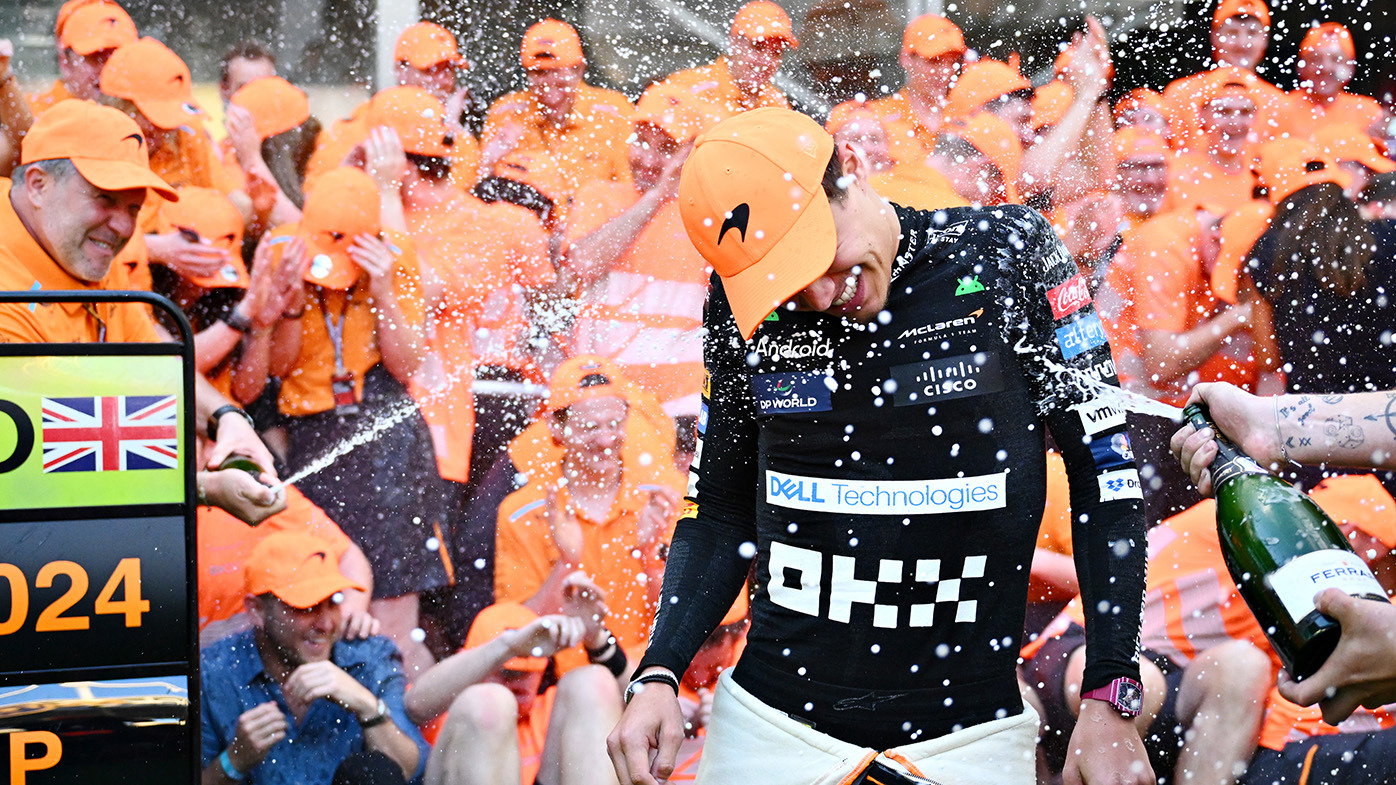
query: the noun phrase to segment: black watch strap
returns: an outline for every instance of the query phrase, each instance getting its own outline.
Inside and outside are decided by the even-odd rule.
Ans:
[[[235,413],[243,418],[249,425],[255,429],[255,423],[252,417],[246,411],[232,404],[228,404],[219,408],[213,412],[209,419],[207,430],[209,439],[216,442],[217,438],[218,424],[221,418],[230,413]]]
[[[240,314],[235,307],[227,313],[221,320],[232,329],[244,335],[249,334],[252,330],[254,325],[250,317]]]

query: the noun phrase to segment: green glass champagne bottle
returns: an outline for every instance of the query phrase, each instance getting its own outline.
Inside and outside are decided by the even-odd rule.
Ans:
[[[264,471],[262,467],[251,459],[241,455],[234,454],[229,456],[219,464],[218,470],[235,469],[239,469],[247,472],[255,478],[260,478]]]
[[[1210,467],[1216,502],[1216,516],[1221,550],[1232,578],[1290,675],[1300,679],[1313,675],[1336,646],[1340,631],[1339,624],[1315,609],[1313,597],[1330,586],[1358,597],[1387,602],[1384,590],[1334,522],[1308,495],[1268,472],[1231,442],[1211,421],[1202,405],[1194,404],[1184,408],[1184,415],[1196,429],[1212,428],[1220,451]]]

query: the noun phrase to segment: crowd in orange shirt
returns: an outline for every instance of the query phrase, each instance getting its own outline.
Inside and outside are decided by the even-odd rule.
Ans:
[[[612,668],[611,686],[642,653],[667,550],[702,409],[702,314],[710,272],[681,227],[677,181],[692,140],[722,119],[753,108],[790,105],[773,80],[784,56],[800,44],[789,15],[770,0],[748,1],[733,18],[725,56],[650,84],[637,99],[588,83],[583,41],[571,24],[548,18],[529,27],[519,47],[527,86],[493,101],[477,138],[463,112],[474,99],[456,80],[468,63],[448,30],[426,21],[401,31],[394,53],[396,84],[324,126],[266,49],[247,43],[227,53],[220,82],[226,126],[215,143],[183,60],[108,0],[68,0],[55,25],[60,79],[26,99],[0,52],[0,162],[9,159],[32,120],[68,100],[99,101],[128,113],[151,144],[150,168],[181,194],[179,203],[150,198],[138,216],[141,230],[116,259],[112,286],[155,289],[182,307],[195,329],[197,366],[221,392],[250,409],[289,477],[356,434],[367,444],[289,489],[289,508],[255,531],[208,507],[200,510],[200,616],[207,640],[241,628],[239,562],[266,532],[297,528],[323,538],[345,572],[372,591],[348,599],[358,632],[383,630],[402,650],[408,675],[426,685],[407,710],[441,731],[427,780],[556,780],[554,742],[578,759],[594,737],[553,734],[548,719],[598,727],[618,708],[595,697],[594,667]],[[1304,385],[1326,380],[1286,327],[1324,319],[1293,284],[1303,273],[1275,255],[1296,245],[1291,222],[1374,247],[1376,253],[1331,264],[1344,298],[1380,290],[1383,300],[1363,300],[1373,324],[1335,324],[1360,362],[1386,363],[1352,384],[1396,389],[1396,372],[1376,337],[1395,254],[1396,176],[1396,109],[1347,90],[1361,53],[1344,26],[1318,19],[1303,33],[1292,92],[1257,75],[1273,31],[1265,0],[1219,0],[1211,21],[1212,69],[1111,98],[1114,67],[1105,29],[1094,19],[1063,44],[1047,84],[1034,86],[1017,65],[977,56],[952,20],[928,13],[907,24],[898,61],[907,78],[898,89],[832,107],[825,127],[868,159],[879,194],[925,211],[954,205],[1025,203],[1048,215],[1082,270],[1115,348],[1114,368],[1124,387],[1178,405],[1199,381],[1228,381],[1257,392],[1336,392]],[[1168,423],[1141,418],[1136,436],[1153,523],[1179,539],[1205,510],[1166,450]],[[1156,648],[1184,669],[1214,643],[1263,640],[1211,586],[1207,601],[1224,608],[1216,624],[1180,618],[1162,624]],[[1331,731],[1275,694],[1257,703],[1254,735],[1269,749]],[[518,747],[498,760],[472,747],[470,762],[439,745],[486,733],[490,711],[515,706]],[[1075,591],[1067,538],[1046,531],[1035,598],[1067,598]],[[740,614],[718,630],[719,662],[683,684],[699,737],[708,682],[740,647]],[[526,630],[543,657],[482,648],[507,630]],[[29,288],[25,271],[0,258],[0,287]],[[1070,520],[1058,471],[1047,521]],[[471,691],[492,678],[513,692]],[[1188,588],[1155,590],[1191,603]],[[1377,538],[1389,554],[1396,527]]]

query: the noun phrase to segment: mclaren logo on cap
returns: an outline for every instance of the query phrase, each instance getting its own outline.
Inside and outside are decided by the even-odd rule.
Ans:
[[[327,553],[323,551],[316,551],[311,553],[306,557],[305,562],[309,562],[313,559],[317,558],[323,563],[327,558]]]
[[[728,214],[721,227],[717,243],[720,245],[727,231],[735,228],[741,233],[741,242],[745,242],[745,233],[748,225],[750,209],[748,203],[742,203],[732,209]]]
[[[133,139],[136,141],[138,148],[142,148],[144,145],[144,139],[142,135],[138,133],[132,133],[122,139],[123,142],[129,139]]]

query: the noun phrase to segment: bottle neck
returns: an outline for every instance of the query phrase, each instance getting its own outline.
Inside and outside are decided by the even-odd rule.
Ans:
[[[1210,466],[1213,488],[1218,490],[1231,480],[1239,476],[1256,474],[1269,475],[1267,471],[1237,447],[1214,423],[1205,409],[1199,404],[1192,404],[1184,408],[1184,415],[1196,429],[1211,428],[1218,446],[1218,454]]]

